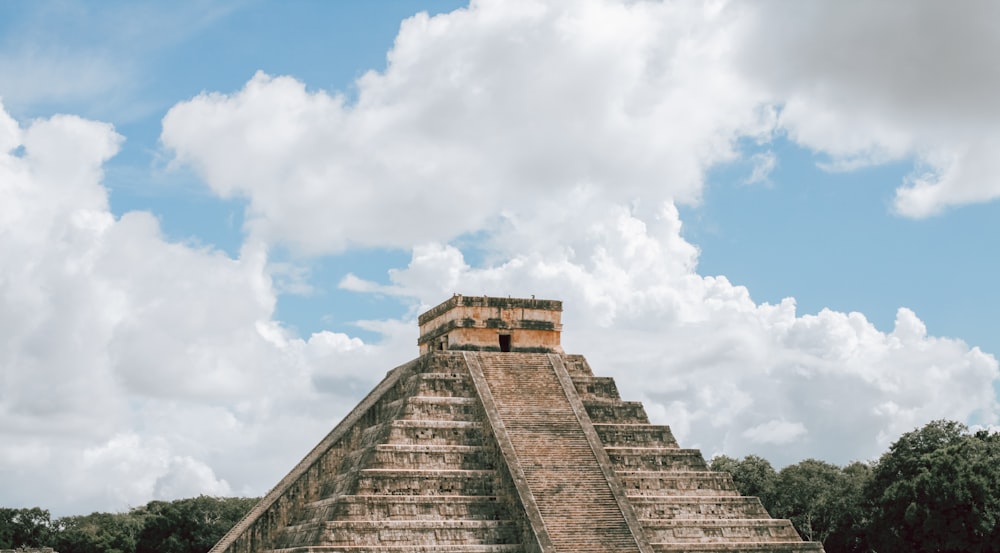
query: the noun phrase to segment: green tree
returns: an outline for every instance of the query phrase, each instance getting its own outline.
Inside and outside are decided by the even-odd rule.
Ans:
[[[864,532],[864,488],[870,478],[871,468],[863,463],[854,463],[843,469],[835,465],[814,459],[808,459],[780,470],[775,481],[772,516],[789,519],[804,539],[823,542],[827,553],[863,552],[868,550]]]
[[[950,552],[982,553],[1000,552],[1000,435],[986,431],[970,435],[964,425],[951,421],[934,421],[917,430],[904,434],[880,459],[874,469],[872,480],[866,491],[871,511],[870,535],[877,551]]]
[[[873,465],[869,463],[853,462],[842,469],[843,478],[842,501],[838,514],[839,521],[832,533],[824,539],[823,543],[827,553],[865,553],[872,550],[868,535],[868,517],[867,504],[865,500],[865,491],[872,478]]]
[[[138,537],[145,523],[145,515],[136,509],[127,513],[93,513],[89,515],[64,517],[57,520],[54,548],[61,553],[134,553]]]
[[[36,507],[18,509],[0,508],[0,548],[12,549],[18,547],[48,547],[52,537],[52,525],[49,511]]]
[[[178,500],[173,502],[153,501],[140,509],[146,518],[144,525],[136,544],[136,553],[205,553],[258,501],[251,498],[217,498],[205,496],[195,498]]]
[[[742,495],[758,497],[770,513],[773,501],[774,488],[777,474],[768,460],[756,455],[747,455],[741,461],[727,456],[721,455],[713,458],[710,463],[711,470],[731,473],[737,489]]]

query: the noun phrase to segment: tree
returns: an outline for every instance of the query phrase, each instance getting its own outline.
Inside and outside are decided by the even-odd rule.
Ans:
[[[258,501],[251,498],[217,498],[205,496],[195,498],[178,500],[172,502],[154,501],[139,509],[145,516],[145,522],[136,545],[136,553],[205,553]]]
[[[871,470],[869,466],[861,463],[854,463],[843,469],[835,465],[814,459],[809,459],[784,468],[778,473],[774,487],[772,516],[789,519],[805,540],[823,542],[827,553],[850,553],[867,551],[867,543],[864,537],[864,487],[869,479]]]
[[[731,473],[737,489],[742,495],[758,497],[766,509],[771,512],[775,482],[777,475],[772,465],[765,459],[756,455],[748,455],[741,460],[722,455],[712,459],[710,463],[711,470]]]
[[[827,553],[865,553],[872,550],[867,530],[868,522],[867,505],[865,501],[865,491],[872,477],[873,465],[869,463],[853,462],[842,469],[843,478],[842,503],[839,510],[838,517],[839,521],[834,530],[823,541]]]
[[[18,509],[0,508],[0,548],[11,549],[18,547],[47,547],[52,537],[52,525],[49,511],[36,507]]]
[[[871,535],[877,551],[950,552],[986,553],[1000,551],[1000,435],[983,431],[970,436],[965,425],[951,421],[934,421],[917,430],[905,434],[879,459],[866,492],[871,511]]]
[[[61,553],[134,553],[138,537],[144,525],[145,516],[136,509],[128,513],[93,513],[89,515],[64,517],[57,520],[54,548]]]

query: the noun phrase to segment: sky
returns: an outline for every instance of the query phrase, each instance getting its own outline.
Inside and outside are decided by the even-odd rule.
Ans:
[[[699,447],[706,456],[760,454],[779,467],[812,457],[838,464],[875,459],[901,434],[940,418],[994,428],[1000,421],[996,278],[1000,229],[1000,62],[1000,4],[993,2],[812,2],[530,0],[337,2],[226,0],[196,2],[0,2],[0,506],[49,508],[54,516],[123,511],[154,499],[264,494],[392,368],[416,357],[417,314],[457,293],[562,299],[564,350],[585,355],[597,374],[615,377],[624,399],[642,401],[653,422],[670,425],[683,447]]]

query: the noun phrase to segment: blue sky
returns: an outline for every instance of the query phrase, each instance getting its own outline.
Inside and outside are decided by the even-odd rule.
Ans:
[[[788,296],[797,298],[801,312],[816,313],[824,307],[840,311],[861,311],[881,329],[891,328],[897,307],[906,306],[916,310],[933,334],[958,337],[992,352],[998,351],[998,335],[987,314],[1000,307],[996,294],[989,293],[998,258],[988,253],[996,251],[1000,217],[995,202],[968,206],[918,221],[892,213],[893,192],[913,164],[907,160],[845,173],[824,171],[816,166],[823,158],[781,140],[779,162],[766,185],[744,185],[738,167],[735,174],[723,167],[709,182],[704,203],[684,211],[688,237],[702,249],[699,266],[703,274],[722,274],[748,287],[756,300],[775,303]]]
[[[455,2],[10,2],[0,5],[0,199],[0,384],[0,505],[41,505],[61,514],[123,509],[156,498],[263,493],[390,368],[415,356],[416,313],[456,292],[563,298],[566,350],[586,354],[598,373],[616,377],[626,398],[642,400],[653,419],[672,426],[684,445],[711,454],[764,454],[779,466],[811,456],[839,463],[875,457],[898,435],[937,417],[997,425],[997,238],[1000,234],[997,93],[995,5],[975,2],[959,13],[932,2],[898,4],[820,3],[788,9],[784,4],[561,2]]]

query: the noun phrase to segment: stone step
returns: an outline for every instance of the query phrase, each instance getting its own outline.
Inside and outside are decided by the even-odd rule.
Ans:
[[[358,495],[404,495],[413,496],[432,495],[449,496],[453,495],[474,496],[495,496],[495,487],[498,476],[494,470],[411,470],[389,469],[366,469],[358,472],[357,491]]]
[[[649,424],[649,420],[641,402],[609,401],[590,401],[584,403],[588,416],[593,423],[642,424]]]
[[[480,353],[478,358],[497,409],[497,415],[504,425],[519,464],[555,550],[579,552],[638,551],[638,547],[576,414],[548,357]]]
[[[679,447],[671,431],[669,426],[660,425],[642,424],[594,423],[594,428],[605,447],[652,447],[675,448]]]
[[[432,372],[428,373],[416,373],[409,377],[405,384],[412,391],[412,395],[417,396],[442,397],[461,397],[474,398],[475,394],[468,374],[458,373],[445,373]]]
[[[657,447],[604,447],[615,470],[647,470],[654,471],[658,470],[681,471],[707,471],[708,467],[700,451],[696,449],[688,449]]]
[[[801,538],[788,520],[766,519],[701,520],[693,519],[668,520],[662,519],[644,519],[640,521],[651,543],[704,543],[737,541],[742,542],[801,542]]]
[[[572,376],[593,376],[593,372],[591,368],[583,355],[575,354],[567,354],[563,356],[563,362],[568,373]]]
[[[477,421],[481,419],[481,411],[479,400],[473,397],[461,397],[447,396],[443,397],[429,396],[414,396],[397,400],[389,404],[387,408],[399,408],[401,418],[411,420],[438,420]]]
[[[399,444],[382,444],[375,447],[371,468],[430,469],[446,469],[491,470],[496,468],[497,459],[492,449],[476,445],[431,445]]]
[[[616,471],[625,491],[628,496],[689,496],[693,495],[716,496],[739,496],[732,479],[728,473],[724,473],[708,471],[693,471],[689,472],[679,471]]]
[[[573,383],[581,400],[585,402],[607,400],[621,400],[614,378],[609,377],[587,376],[578,376],[574,375],[572,378]]]
[[[768,518],[768,514],[757,497],[700,495],[702,496],[682,496],[660,497],[636,496],[630,498],[631,504],[640,518],[647,519],[745,519]]]
[[[379,521],[332,521],[322,524],[324,531],[323,542],[330,545],[416,545],[510,544],[520,543],[520,533],[514,522],[507,520],[381,520]]]
[[[786,553],[822,553],[823,549],[821,544],[814,542],[746,542],[732,541],[728,543],[652,543],[654,551],[658,553]]]
[[[311,503],[310,507],[324,520],[446,520],[461,519],[484,520],[497,520],[506,518],[506,506],[500,502],[496,496],[427,495],[415,496],[380,495],[352,495],[332,498]]]
[[[414,372],[431,372],[463,374],[467,372],[467,368],[461,353],[456,351],[436,351],[428,355],[423,356],[419,359],[414,368]]]
[[[481,422],[457,421],[395,420],[390,423],[387,443],[395,445],[481,445],[485,443],[486,430]]]
[[[476,545],[470,544],[454,545],[437,544],[433,545],[333,545],[297,547],[269,550],[269,553],[402,553],[525,553],[523,546],[516,544]]]

